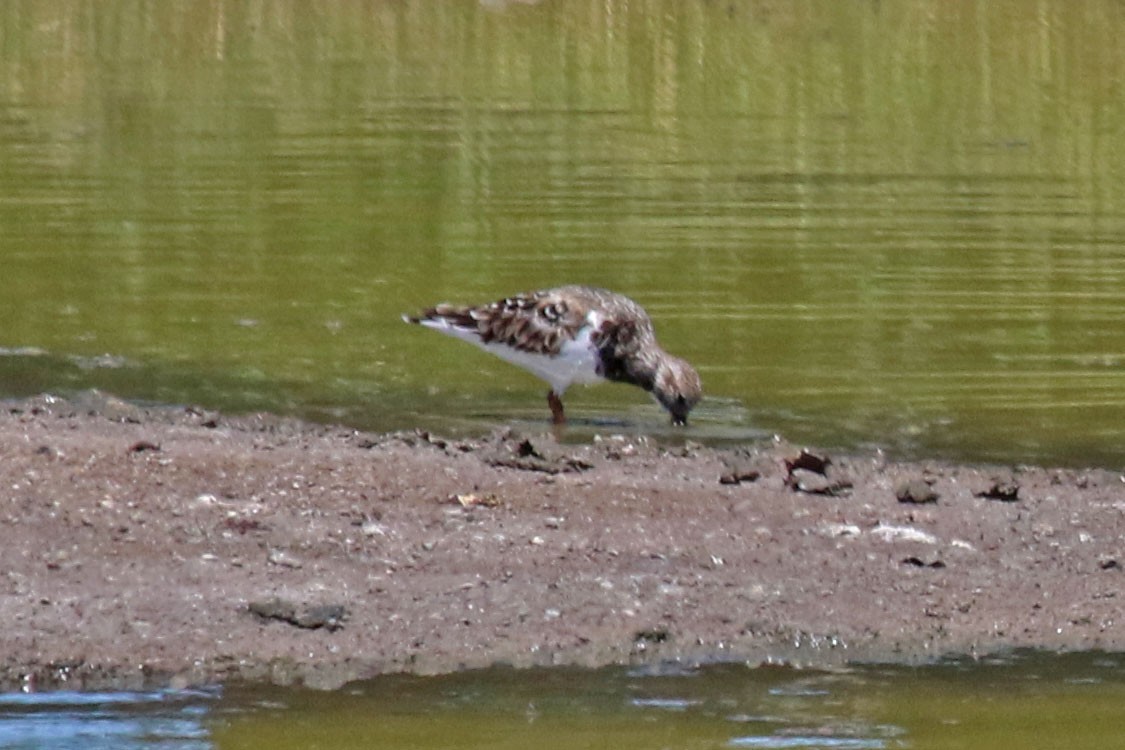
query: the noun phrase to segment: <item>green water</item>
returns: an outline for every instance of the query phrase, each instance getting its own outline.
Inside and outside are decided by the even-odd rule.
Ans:
[[[509,422],[543,424],[545,385],[468,347],[402,324],[398,314],[441,300],[482,301],[538,286],[585,281],[626,292],[646,305],[667,348],[697,364],[709,394],[689,434],[700,440],[736,440],[772,433],[823,446],[880,446],[909,455],[1120,466],[1125,424],[1125,75],[1125,8],[1115,1],[899,2],[409,2],[8,0],[0,5],[0,396],[102,388],[128,398],[235,410],[264,409],[380,430],[415,426],[473,432]],[[662,413],[639,390],[607,385],[568,394],[577,437],[597,428],[667,431]]]
[[[1111,750],[1125,746],[1125,664],[1120,655],[1092,654],[1057,656],[1021,653],[975,662],[952,662],[923,668],[861,667],[831,673],[729,665],[693,670],[484,670],[440,677],[388,676],[325,693],[293,688],[233,686],[192,691],[0,694],[0,748],[79,748],[83,750],[306,750],[310,748],[414,750],[489,748],[696,750],[739,748],[834,750],[1007,750]]]
[[[1079,656],[1018,660],[1012,664],[942,666],[922,669],[864,668],[836,674],[721,667],[669,676],[642,675],[618,669],[589,672],[566,670],[528,673],[499,670],[437,678],[389,677],[337,693],[271,690],[226,691],[226,710],[215,714],[211,734],[217,748],[389,748],[418,750],[476,748],[611,748],[618,750],[661,748],[809,748],[814,750],[949,749],[953,748],[1042,750],[1125,748],[1125,684],[1120,659]]]

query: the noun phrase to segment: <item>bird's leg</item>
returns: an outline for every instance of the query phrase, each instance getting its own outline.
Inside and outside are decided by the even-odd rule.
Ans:
[[[558,396],[553,389],[548,391],[547,398],[552,414],[552,420],[555,425],[566,424],[566,419],[563,404],[559,396]]]

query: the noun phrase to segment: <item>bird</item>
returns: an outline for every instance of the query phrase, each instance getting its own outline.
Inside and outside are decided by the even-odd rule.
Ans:
[[[644,309],[629,297],[605,289],[582,285],[569,285],[518,294],[490,303],[478,305],[437,304],[416,316],[402,315],[405,322],[420,325],[469,342],[539,377],[551,385],[547,395],[553,423],[560,425],[567,422],[562,397],[570,385],[607,381],[628,383],[646,389],[668,412],[674,425],[687,425],[688,414],[703,396],[700,376],[688,362],[663,350],[658,344],[651,319]]]

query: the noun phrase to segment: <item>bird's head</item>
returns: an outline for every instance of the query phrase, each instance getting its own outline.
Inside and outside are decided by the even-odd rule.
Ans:
[[[688,414],[702,397],[702,386],[700,377],[694,368],[683,359],[667,355],[657,369],[653,390],[654,397],[671,415],[673,425],[686,425]]]

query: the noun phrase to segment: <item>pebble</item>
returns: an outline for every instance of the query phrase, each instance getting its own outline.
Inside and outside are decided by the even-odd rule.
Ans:
[[[271,549],[267,556],[267,561],[272,564],[295,569],[302,568],[302,562],[294,556],[284,551],[276,549]]]
[[[913,479],[900,484],[895,492],[897,500],[901,503],[924,504],[937,502],[939,495],[928,482],[921,479]]]

